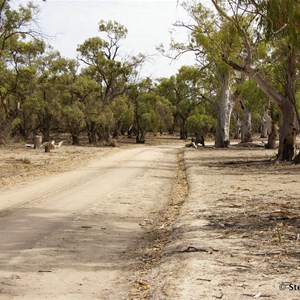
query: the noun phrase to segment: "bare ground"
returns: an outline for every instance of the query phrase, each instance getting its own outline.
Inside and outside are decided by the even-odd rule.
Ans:
[[[45,153],[44,149],[35,150],[31,148],[27,148],[22,144],[12,144],[8,146],[0,146],[0,188],[11,187],[17,184],[24,183],[36,178],[40,178],[53,173],[57,173],[73,169],[82,166],[88,161],[106,156],[119,150],[119,148],[99,147],[84,147],[64,145],[60,148],[51,150],[51,153]]]
[[[138,224],[144,234],[130,247],[131,251],[127,259],[132,261],[130,272],[128,289],[123,296],[129,299],[185,299],[272,299],[300,299],[300,280],[299,276],[300,244],[299,196],[300,192],[299,176],[300,166],[288,164],[273,164],[268,160],[275,155],[273,150],[233,148],[220,150],[208,147],[197,149],[188,149],[177,153],[177,165],[170,194],[162,206],[155,208]],[[5,190],[11,188],[17,183],[23,185],[37,177],[83,165],[89,160],[98,156],[104,157],[122,149],[72,147],[68,146],[54,151],[49,155],[20,147],[16,149],[0,149],[0,183]],[[79,217],[75,230],[79,225],[84,232],[86,223],[97,229],[97,218],[93,218],[89,212]],[[41,276],[47,275],[46,279],[51,279],[52,274],[40,266]],[[78,284],[88,289],[87,277],[82,276],[83,282]],[[26,286],[22,286],[19,298],[27,294]],[[97,284],[97,278],[89,281],[90,285]],[[16,278],[6,283],[16,282],[20,279]],[[0,284],[0,297],[4,286]],[[73,246],[61,244],[63,248]],[[153,144],[162,143],[155,140]],[[55,251],[49,256],[57,255]],[[60,283],[53,281],[54,286]],[[42,279],[39,283],[46,284]],[[39,290],[44,288],[40,285]]]
[[[274,164],[268,160],[274,155],[274,150],[248,149],[235,148],[220,150],[209,148],[196,149],[186,149],[185,158],[189,188],[189,195],[181,210],[168,242],[161,254],[160,264],[150,272],[148,280],[152,282],[150,299],[255,299],[259,298],[270,299],[300,299],[300,280],[299,276],[300,248],[300,207],[299,198],[300,190],[299,167],[288,163]]]

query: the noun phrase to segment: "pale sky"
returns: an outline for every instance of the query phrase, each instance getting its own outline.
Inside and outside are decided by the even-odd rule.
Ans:
[[[40,11],[38,22],[40,28],[44,34],[55,37],[48,42],[56,49],[60,51],[63,56],[70,58],[76,58],[76,47],[88,38],[98,35],[98,24],[101,19],[108,20],[115,20],[125,26],[128,30],[128,36],[122,43],[121,51],[128,54],[132,53],[134,54],[143,53],[152,57],[143,69],[142,76],[149,76],[153,78],[162,77],[168,77],[175,74],[181,65],[191,65],[195,63],[193,54],[185,55],[177,61],[173,62],[157,53],[156,48],[161,42],[168,48],[170,40],[170,30],[175,29],[172,25],[176,20],[189,21],[189,18],[184,10],[177,4],[177,0],[94,0],[48,0],[44,2],[41,0],[31,1],[40,5]],[[187,41],[187,34],[181,30],[176,29],[176,41]],[[11,0],[16,4],[24,4],[29,1],[24,0]]]

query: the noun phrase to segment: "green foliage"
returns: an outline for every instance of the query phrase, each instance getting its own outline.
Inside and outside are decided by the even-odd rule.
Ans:
[[[64,114],[64,119],[66,122],[66,117],[70,118],[70,115],[67,114],[68,110],[64,109],[66,105],[72,107],[73,103],[70,99],[70,93],[68,87],[73,83],[76,70],[76,65],[73,60],[62,58],[58,52],[50,52],[39,59],[38,63],[39,71],[38,69],[37,87],[35,91],[35,96],[37,100],[37,128],[44,134],[46,141],[49,137],[51,130],[55,128],[59,129],[64,127],[64,124],[60,124]],[[67,124],[71,122],[69,118]],[[65,126],[69,129],[71,126]]]
[[[174,111],[174,107],[170,101],[163,97],[161,97],[160,96],[159,101],[156,102],[156,109],[159,116],[158,129],[161,132],[163,132],[172,128],[174,121],[174,115],[173,117]]]
[[[80,133],[83,129],[85,124],[84,119],[85,121],[84,109],[84,105],[77,101],[70,104],[72,105],[64,106],[62,109],[62,117],[64,121],[67,130],[71,133],[76,133],[76,134]]]
[[[273,0],[271,1],[262,1],[261,5],[261,9],[265,10],[265,15],[261,15],[261,25],[265,30],[267,38],[271,40],[282,38],[287,39],[288,43],[293,45],[298,48],[300,44],[299,36],[300,30],[300,0]]]
[[[189,50],[194,51],[197,56],[197,58],[201,63],[206,64],[209,62],[221,73],[230,71],[229,66],[224,62],[224,58],[231,59],[238,52],[240,52],[242,42],[237,29],[234,25],[224,18],[219,18],[216,12],[202,4],[193,2],[190,4],[189,2],[184,4],[184,7],[195,23],[191,26],[187,26],[190,31],[190,41],[185,45],[181,45],[180,49],[175,44],[171,44],[171,47],[176,50],[183,51]],[[186,27],[186,23],[177,25],[180,26]]]
[[[120,124],[118,125],[124,128],[128,128],[132,125],[134,117],[134,110],[133,106],[130,102],[127,97],[123,96],[121,96],[117,98],[111,103],[110,108],[113,114],[113,118],[115,125]]]
[[[30,115],[32,118],[32,114],[26,113],[26,104],[33,95],[36,88],[36,83],[37,69],[35,63],[38,57],[43,54],[45,47],[44,42],[37,38],[36,33],[30,27],[37,9],[34,5],[30,3],[25,7],[21,6],[16,10],[11,9],[8,0],[0,6],[0,100],[0,113],[2,117],[0,121],[0,144],[8,138],[10,131],[17,127],[23,136],[27,136],[27,132],[31,130],[31,120],[26,121],[26,127],[23,119]]]
[[[143,61],[143,57],[133,57],[125,61],[119,58],[120,40],[126,38],[127,30],[124,26],[114,21],[100,21],[99,30],[103,37],[93,37],[88,39],[81,45],[77,49],[80,55],[79,59],[87,66],[84,72],[85,74],[96,81],[99,86],[99,98],[104,103],[109,103],[118,97],[125,94],[130,77],[135,73],[135,68]]]
[[[77,61],[63,58],[59,52],[46,49],[45,43],[38,37],[37,32],[33,31],[33,19],[37,12],[37,7],[30,3],[26,6],[21,6],[16,10],[11,9],[8,0],[0,10],[0,109],[1,125],[3,120],[7,120],[8,116],[13,116],[10,125],[19,131],[21,135],[27,138],[31,132],[40,131],[47,140],[53,131],[67,131],[76,137],[85,129],[94,143],[96,136],[119,134],[133,127],[135,131],[141,133],[162,131],[170,129],[174,123],[186,119],[194,113],[195,107],[199,105],[199,92],[202,88],[201,73],[197,68],[183,66],[176,76],[163,80],[156,88],[149,78],[135,84],[138,70],[145,58],[142,54],[135,57],[122,58],[120,42],[127,37],[128,32],[126,28],[118,22],[101,20],[98,27],[99,31],[99,36],[89,38],[78,46],[79,61],[84,64],[79,71]],[[202,37],[194,35],[195,40]]]
[[[136,117],[139,118],[139,124],[140,130],[144,132],[147,131],[151,131],[155,133],[156,133],[158,129],[159,119],[159,114],[157,109],[157,105],[160,100],[159,96],[152,92],[147,92],[149,93],[144,93],[140,94],[138,99],[139,103],[137,110],[137,114]]]
[[[118,22],[109,20],[110,21],[101,20],[99,23],[99,30],[100,32],[104,32],[107,37],[112,41],[110,42],[117,42],[122,39],[125,39],[127,35],[128,31],[124,26],[119,23]]]
[[[180,127],[180,132],[181,138],[186,138],[186,122],[188,118],[192,113],[195,108],[199,106],[201,102],[204,83],[203,82],[202,70],[195,67],[187,66],[183,66],[176,75],[169,78],[165,78],[160,81],[156,88],[157,93],[161,96],[168,100],[170,109],[168,110],[172,112],[175,120],[176,125]]]
[[[209,132],[216,128],[216,119],[209,115],[196,113],[188,117],[187,122],[187,129],[190,134],[195,134],[200,133],[204,135]]]
[[[248,109],[254,114],[260,114],[264,111],[264,107],[268,104],[269,100],[263,92],[261,91],[253,80],[244,80],[241,84],[240,82],[236,88],[236,91],[238,95],[238,97],[244,101]]]
[[[173,120],[172,105],[167,99],[160,95],[154,86],[152,80],[147,78],[142,80],[137,84],[132,86],[128,93],[128,97],[133,105],[134,113],[134,125],[137,138],[137,142],[144,142],[145,138],[146,132],[152,132],[155,134],[159,131],[161,132],[168,129],[172,126]]]

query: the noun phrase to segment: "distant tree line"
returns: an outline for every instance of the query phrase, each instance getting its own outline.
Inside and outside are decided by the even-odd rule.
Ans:
[[[193,20],[189,25],[178,21],[175,25],[189,30],[189,42],[184,44],[172,42],[171,49],[176,51],[178,56],[187,51],[193,51],[196,56],[195,66],[184,66],[169,78],[141,78],[140,71],[146,59],[144,55],[122,56],[121,41],[127,37],[127,28],[115,21],[99,21],[99,36],[89,38],[77,47],[77,59],[63,58],[59,52],[47,46],[40,33],[34,29],[33,22],[38,10],[31,2],[14,10],[8,1],[0,1],[0,145],[15,135],[27,139],[41,133],[45,142],[55,133],[69,133],[74,144],[79,144],[81,136],[86,135],[89,143],[94,144],[124,135],[135,137],[137,143],[145,143],[146,132],[161,133],[166,131],[170,133],[179,132],[181,140],[193,134],[198,140],[203,136],[210,136],[215,139],[215,147],[227,147],[232,137],[241,139],[241,142],[252,142],[254,131],[269,139],[267,147],[274,147],[278,129],[280,134],[278,160],[293,160],[296,155],[296,135],[299,129],[298,100],[299,44],[300,1],[273,1],[253,0],[235,1],[231,0],[223,1],[211,0],[214,10],[201,4],[183,4]],[[168,55],[161,46],[160,51]]]
[[[210,110],[206,105],[201,105],[197,95],[200,80],[197,76],[197,67],[183,67],[177,75],[168,79],[152,80],[148,78],[141,79],[139,71],[146,58],[142,55],[125,57],[121,55],[120,41],[126,38],[127,29],[116,21],[99,21],[99,36],[89,38],[77,47],[78,59],[68,59],[61,56],[59,52],[47,47],[39,32],[35,31],[32,24],[38,8],[31,3],[13,10],[8,1],[4,1],[1,6],[0,41],[1,45],[0,60],[1,65],[0,76],[0,143],[3,144],[13,136],[20,136],[26,140],[40,133],[45,141],[49,141],[51,135],[58,133],[69,133],[74,144],[80,144],[80,136],[86,133],[89,143],[93,144],[123,135],[135,136],[137,143],[143,143],[147,132],[173,132],[180,128],[181,138],[187,138],[187,131],[213,131],[214,121],[208,114],[200,120],[200,114]]]

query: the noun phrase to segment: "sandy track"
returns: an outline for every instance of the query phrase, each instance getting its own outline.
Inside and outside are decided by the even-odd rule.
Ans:
[[[299,299],[299,251],[300,247],[299,198],[299,166],[286,163],[274,164],[267,161],[275,154],[273,150],[239,148],[219,149],[209,148],[178,150],[179,145],[177,141],[167,146],[142,146],[134,149],[120,150],[78,169],[36,181],[29,187],[20,187],[13,192],[8,187],[0,192],[1,207],[0,214],[0,299],[131,299],[175,300],[188,299],[224,299],[228,300],[253,299]],[[290,282],[298,289],[290,290]],[[187,196],[186,175],[189,189]]]
[[[138,242],[144,232],[141,225],[151,212],[161,210],[168,199],[176,166],[176,155],[178,147],[173,145],[164,147],[158,146],[122,150],[104,159],[91,162],[84,167],[38,180],[29,186],[21,187],[14,191],[8,190],[0,192],[1,205],[0,216],[0,299],[125,299],[132,283],[136,262],[132,254],[138,246]]]

